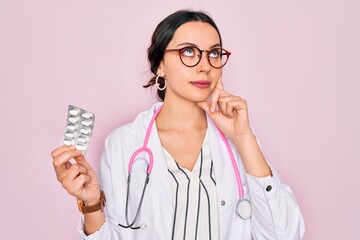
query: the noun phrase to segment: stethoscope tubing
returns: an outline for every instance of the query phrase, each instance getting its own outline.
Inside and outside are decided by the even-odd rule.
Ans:
[[[133,227],[133,226],[138,218],[141,207],[143,202],[144,196],[149,180],[149,174],[147,173],[142,193],[137,211],[133,220],[130,224],[128,218],[128,204],[129,200],[130,190],[131,174],[129,174],[127,182],[127,190],[126,203],[125,216],[126,224],[128,225],[123,225],[119,223],[118,225],[124,228],[130,228],[134,230],[142,228],[140,226],[138,227]]]
[[[147,174],[148,172],[149,176],[152,171],[153,165],[153,154],[151,150],[147,147],[153,125],[157,116],[160,112],[162,108],[162,106],[160,106],[155,112],[148,126],[145,137],[143,146],[144,147],[140,148],[133,153],[130,160],[128,164],[128,173],[131,174],[132,168],[133,163],[135,159],[138,154],[144,151],[148,153],[149,157],[149,162],[147,170]]]
[[[244,191],[242,186],[242,182],[239,171],[237,166],[236,161],[229,143],[224,133],[215,125],[220,135],[226,146],[228,153],[229,153],[232,164],[235,174],[236,179],[238,184],[237,185],[239,198],[242,200],[244,199]]]

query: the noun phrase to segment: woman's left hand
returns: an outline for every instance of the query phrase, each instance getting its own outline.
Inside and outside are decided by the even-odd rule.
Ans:
[[[238,96],[234,96],[224,90],[221,76],[210,98],[210,103],[206,101],[197,103],[200,107],[204,109],[220,130],[227,136],[231,139],[247,135],[253,135],[250,125],[249,121],[247,104],[246,100]]]

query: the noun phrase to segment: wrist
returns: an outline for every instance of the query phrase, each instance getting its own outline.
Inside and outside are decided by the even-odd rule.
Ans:
[[[101,195],[101,191],[99,190],[93,198],[85,200],[83,200],[85,206],[91,206],[96,204],[100,201]]]
[[[100,191],[100,195],[99,198],[96,202],[94,201],[87,201],[86,203],[82,200],[78,199],[77,201],[78,207],[80,212],[84,214],[89,213],[96,212],[100,210],[103,211],[103,209],[105,205],[106,200],[105,195],[103,191]]]
[[[252,131],[245,133],[232,136],[230,138],[234,143],[236,142],[253,141],[255,140],[256,142],[256,137],[253,133]]]

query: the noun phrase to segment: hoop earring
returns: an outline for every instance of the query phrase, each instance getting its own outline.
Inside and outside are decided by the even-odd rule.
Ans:
[[[166,86],[166,81],[164,78],[164,85],[161,89],[159,82],[158,84],[158,80],[160,76],[161,75],[157,74],[155,82],[157,86],[157,89],[161,91],[165,90],[167,85]]]

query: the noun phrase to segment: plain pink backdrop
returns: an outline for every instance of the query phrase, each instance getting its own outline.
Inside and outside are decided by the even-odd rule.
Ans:
[[[360,239],[360,176],[359,136],[360,132],[360,83],[360,0],[303,0],[299,1],[277,0],[192,1],[158,0],[154,1],[34,0],[0,0],[0,131],[1,135],[0,156],[1,211],[0,218],[1,239],[78,239],[76,228],[79,217],[75,199],[69,196],[56,180],[50,155],[52,149],[59,146],[65,124],[67,105],[73,104],[96,112],[95,130],[87,157],[97,169],[105,136],[114,128],[132,120],[137,113],[147,108],[156,101],[155,92],[141,87],[150,77],[146,57],[151,34],[157,23],[170,13],[181,8],[205,9],[213,16],[222,33],[225,48],[233,52],[224,72],[223,79],[227,90],[248,99],[252,125],[256,132],[266,157],[276,168],[283,180],[291,186],[296,195],[304,216],[306,225],[306,240]]]

